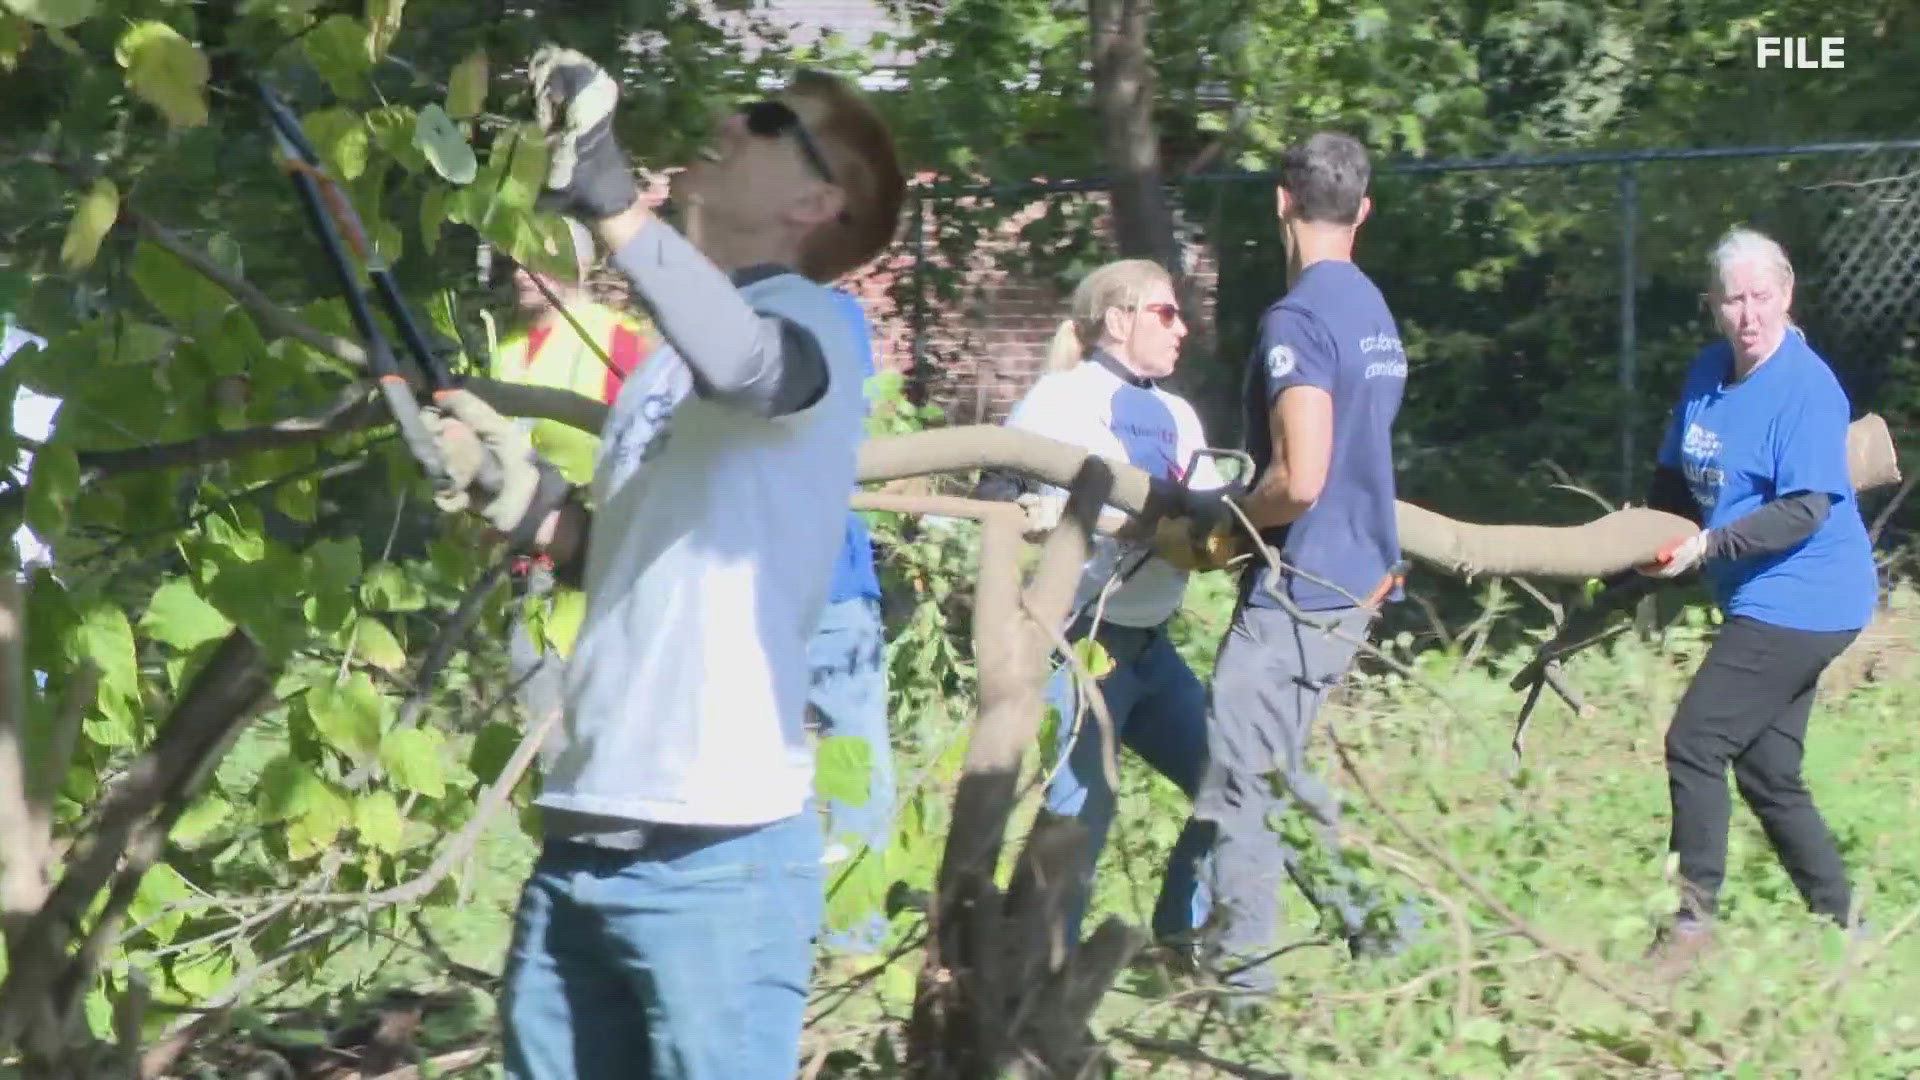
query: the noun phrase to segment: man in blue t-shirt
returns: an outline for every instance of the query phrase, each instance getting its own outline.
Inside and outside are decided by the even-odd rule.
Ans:
[[[1338,801],[1305,767],[1312,720],[1328,690],[1343,677],[1381,602],[1397,595],[1398,546],[1390,433],[1405,386],[1406,360],[1394,319],[1379,290],[1351,260],[1356,231],[1370,210],[1368,157],[1362,145],[1344,134],[1321,132],[1286,152],[1276,198],[1289,254],[1289,292],[1265,313],[1247,377],[1247,449],[1256,462],[1256,477],[1241,504],[1266,543],[1278,551],[1285,573],[1275,581],[1257,557],[1243,574],[1239,603],[1218,653],[1209,706],[1209,767],[1196,802],[1196,815],[1217,825],[1212,888],[1216,924],[1204,949],[1228,982],[1248,989],[1267,990],[1274,983],[1264,958],[1276,948],[1276,901],[1283,873],[1289,874],[1356,951],[1392,947],[1399,931],[1369,918],[1377,903],[1335,856],[1331,884],[1310,883],[1301,870],[1301,854],[1271,830],[1268,816],[1298,801],[1316,821],[1331,856]]]
[[[869,742],[869,798],[856,807],[837,799],[829,801],[825,858],[830,883],[854,858],[879,859],[887,855],[893,820],[894,778],[886,711],[888,690],[880,593],[866,521],[858,512],[848,510],[844,545],[835,567],[827,605],[807,649],[812,675],[808,716],[824,736],[855,736]],[[857,927],[828,931],[826,944],[859,952],[872,952],[880,946],[885,927],[885,919],[876,913]],[[835,288],[833,296],[855,328],[855,337],[862,346],[863,376],[873,376],[872,334],[860,303],[850,295]]]
[[[1713,249],[1709,299],[1723,338],[1704,348],[1688,370],[1662,446],[1648,504],[1692,520],[1698,528],[1669,544],[1643,573],[1668,579],[1701,567],[1725,620],[1674,715],[1664,742],[1672,812],[1670,847],[1677,856],[1681,900],[1671,924],[1663,927],[1648,955],[1662,974],[1679,974],[1708,948],[1724,873],[1730,813],[1726,774],[1731,765],[1740,791],[1809,909],[1844,925],[1854,915],[1849,884],[1839,851],[1801,776],[1802,760],[1818,679],[1871,619],[1879,588],[1870,543],[1849,476],[1846,448],[1850,403],[1838,380],[1789,317],[1794,284],[1791,265],[1778,243],[1755,231],[1736,227]]]

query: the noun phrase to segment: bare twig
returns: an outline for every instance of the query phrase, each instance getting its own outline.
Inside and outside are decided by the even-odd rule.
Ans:
[[[1870,542],[1876,544],[1884,528],[1894,513],[1915,487],[1916,483],[1920,483],[1920,469],[1903,482],[1889,501],[1876,515],[1869,532]]]
[[[1022,610],[1038,629],[1050,639],[1053,650],[1061,654],[1073,677],[1079,697],[1090,706],[1100,727],[1104,744],[1101,760],[1103,773],[1110,790],[1119,791],[1119,780],[1117,771],[1118,733],[1097,678],[1091,673],[1057,626],[1045,624],[1024,597],[1021,603]]]
[[[492,1052],[491,1044],[483,1044],[441,1054],[427,1059],[425,1064],[431,1071],[425,1073],[419,1065],[408,1065],[379,1075],[371,1080],[420,1080],[424,1075],[443,1076],[469,1069],[485,1061]]]
[[[1264,1069],[1220,1058],[1201,1050],[1194,1043],[1139,1035],[1123,1030],[1116,1030],[1111,1033],[1113,1037],[1143,1051],[1167,1055],[1203,1065],[1216,1071],[1245,1080],[1292,1080],[1294,1074]]]

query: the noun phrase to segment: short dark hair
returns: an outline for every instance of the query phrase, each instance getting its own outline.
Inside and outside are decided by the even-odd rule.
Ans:
[[[1343,133],[1332,131],[1320,131],[1287,149],[1282,156],[1280,185],[1290,196],[1295,207],[1294,213],[1303,221],[1352,225],[1357,222],[1362,201],[1370,182],[1370,165],[1367,151],[1357,140]]]

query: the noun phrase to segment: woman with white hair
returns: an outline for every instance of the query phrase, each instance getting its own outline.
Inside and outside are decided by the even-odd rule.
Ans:
[[[1194,454],[1207,443],[1193,406],[1157,383],[1174,371],[1186,328],[1166,269],[1147,259],[1126,259],[1102,265],[1079,282],[1052,345],[1046,372],[1016,405],[1006,423],[1124,462],[1192,491],[1187,518],[1211,518],[1212,507],[1225,483],[1208,458]],[[1188,568],[1208,568],[1177,531],[1168,536],[1127,541],[1099,536],[1080,581],[1064,636],[1075,643],[1092,636],[1113,663],[1097,683],[1119,741],[1192,797],[1206,762],[1205,690],[1168,638],[1167,623],[1182,605]],[[1104,759],[1113,752],[1067,668],[1057,669],[1046,696],[1058,712],[1059,756],[1046,796],[1049,813],[1078,818],[1090,831],[1082,870],[1088,887],[1116,809],[1116,794],[1105,778]],[[1155,935],[1177,948],[1204,919],[1205,902],[1196,873],[1211,836],[1190,818],[1171,852],[1152,919]],[[1029,535],[1050,530],[1061,516],[1065,492],[1051,486],[1017,497],[1027,509]],[[1087,898],[1083,892],[1065,917],[1067,945],[1076,944]],[[982,497],[1012,498],[1014,482],[995,476],[982,483]],[[1121,520],[1107,510],[1107,524]]]
[[[1670,543],[1642,573],[1667,578],[1702,567],[1725,621],[1675,713],[1664,743],[1672,806],[1671,847],[1678,857],[1682,904],[1649,954],[1669,975],[1685,969],[1713,942],[1711,924],[1724,875],[1730,808],[1725,772],[1731,764],[1740,793],[1760,821],[1777,856],[1811,911],[1845,925],[1850,916],[1850,888],[1838,850],[1801,777],[1804,743],[1818,679],[1870,619],[1878,589],[1870,542],[1849,479],[1845,447],[1851,403],[1833,373],[1789,317],[1795,276],[1781,245],[1752,229],[1735,228],[1712,249],[1708,301],[1723,338],[1702,349],[1687,373],[1660,455],[1651,505],[1689,518],[1701,527]]]

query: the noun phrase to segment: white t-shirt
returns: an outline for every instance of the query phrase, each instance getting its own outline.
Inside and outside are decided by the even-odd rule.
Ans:
[[[12,431],[19,436],[43,443],[51,436],[61,400],[19,386],[12,407]],[[52,549],[23,524],[15,531],[14,542],[22,571],[29,571],[38,566],[51,565]],[[0,336],[0,365],[4,365],[23,347],[45,348],[45,339],[8,324]],[[15,480],[24,490],[33,459],[32,451],[20,448],[12,472]]]
[[[1193,460],[1194,451],[1207,445],[1197,414],[1186,400],[1127,372],[1115,360],[1098,353],[1072,368],[1041,377],[1013,409],[1005,423],[1090,450],[1098,455],[1178,482]],[[1154,627],[1179,611],[1188,574],[1157,556],[1150,556],[1132,576],[1109,595],[1102,611],[1102,622],[1140,628]],[[1094,612],[1096,595],[1114,573],[1132,566],[1146,546],[1142,543],[1126,544],[1112,537],[1099,536],[1077,587],[1073,611]],[[1201,457],[1189,485],[1196,490],[1213,490],[1225,485],[1211,458]],[[1064,489],[1047,486],[1046,494],[1064,495]]]
[[[740,293],[758,313],[783,317],[811,331],[829,365],[829,388],[820,401],[798,412],[771,419],[693,394],[691,370],[676,354],[658,353],[625,381],[604,427],[593,487],[595,503],[584,580],[587,608],[567,669],[565,725],[545,776],[541,806],[644,823],[743,826],[770,822],[802,812],[813,789],[813,755],[803,720],[811,680],[805,645],[819,619],[842,541],[863,423],[862,375],[851,325],[826,288],[791,272],[746,284]]]

